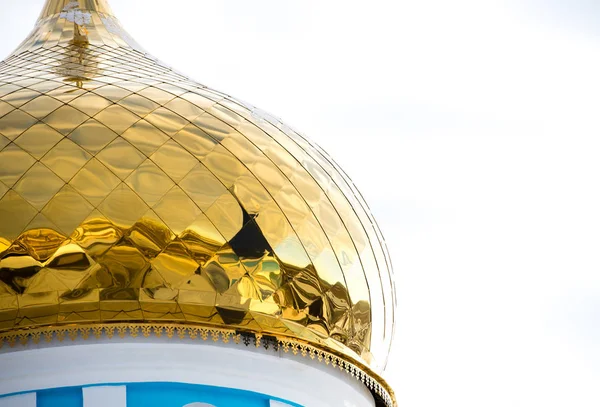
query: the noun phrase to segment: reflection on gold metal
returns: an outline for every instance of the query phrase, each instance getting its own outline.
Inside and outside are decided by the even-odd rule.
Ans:
[[[188,79],[148,55],[124,31],[104,0],[48,0],[36,27],[19,48],[0,65],[0,332],[99,323],[167,321],[239,329],[263,335],[280,335],[304,341],[380,372],[386,363],[394,327],[395,296],[389,258],[380,231],[355,186],[327,154],[275,118],[251,106]]]

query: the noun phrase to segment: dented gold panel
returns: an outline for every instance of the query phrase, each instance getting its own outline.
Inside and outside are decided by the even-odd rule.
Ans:
[[[395,300],[391,267],[383,239],[363,199],[349,179],[323,151],[273,117],[249,105],[190,80],[146,54],[121,27],[104,0],[49,0],[32,34],[0,66],[0,332],[33,327],[83,323],[140,322],[162,321],[216,326],[291,337],[323,347],[380,371],[385,366],[393,332]]]

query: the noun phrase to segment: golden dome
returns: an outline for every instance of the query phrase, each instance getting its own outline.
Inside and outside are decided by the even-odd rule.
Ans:
[[[0,332],[25,332],[35,328],[130,322],[167,322],[176,324],[226,327],[245,332],[293,339],[331,352],[376,374],[386,365],[394,326],[394,290],[390,262],[381,233],[355,186],[330,157],[317,146],[276,119],[236,99],[192,81],[148,55],[124,31],[104,0],[48,0],[32,34],[0,66]]]

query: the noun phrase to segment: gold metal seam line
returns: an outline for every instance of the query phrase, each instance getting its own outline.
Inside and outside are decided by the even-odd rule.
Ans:
[[[283,336],[277,335],[265,335],[243,331],[198,325],[193,326],[180,324],[148,323],[112,323],[110,324],[99,324],[56,326],[16,330],[0,333],[0,350],[6,344],[13,349],[18,344],[26,347],[29,343],[38,344],[43,340],[48,343],[57,340],[62,343],[67,337],[73,341],[80,337],[87,341],[92,335],[97,339],[104,337],[111,339],[116,335],[123,339],[127,336],[134,338],[143,337],[149,338],[152,334],[159,338],[165,336],[170,339],[198,339],[248,346],[252,345],[259,349],[262,345],[266,349],[273,346],[275,350],[296,356],[308,357],[312,360],[340,369],[360,381],[383,400],[387,407],[397,407],[394,392],[382,378],[351,362],[337,355],[307,343]],[[275,342],[269,339],[274,338]]]

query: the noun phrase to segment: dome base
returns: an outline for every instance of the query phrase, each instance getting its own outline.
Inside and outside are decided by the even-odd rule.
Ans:
[[[154,326],[161,336],[143,334],[151,326],[127,324],[98,329],[89,328],[89,336],[84,340],[85,330],[48,331],[40,335],[38,343],[28,342],[26,346],[14,343],[14,347],[6,346],[0,351],[0,365],[8,368],[0,372],[0,395],[34,392],[39,390],[104,385],[125,385],[152,383],[177,383],[243,391],[265,396],[270,399],[297,405],[321,407],[331,406],[374,407],[376,403],[367,388],[354,378],[338,368],[333,368],[331,355],[320,355],[316,359],[296,357],[297,347],[285,349],[283,343],[275,353],[271,345],[268,350],[260,339],[244,346],[245,337],[240,337],[239,344],[228,332],[217,330],[198,331],[198,335],[193,340],[185,328],[173,326]],[[319,363],[318,358],[328,363]],[[99,338],[93,334],[100,332]]]

